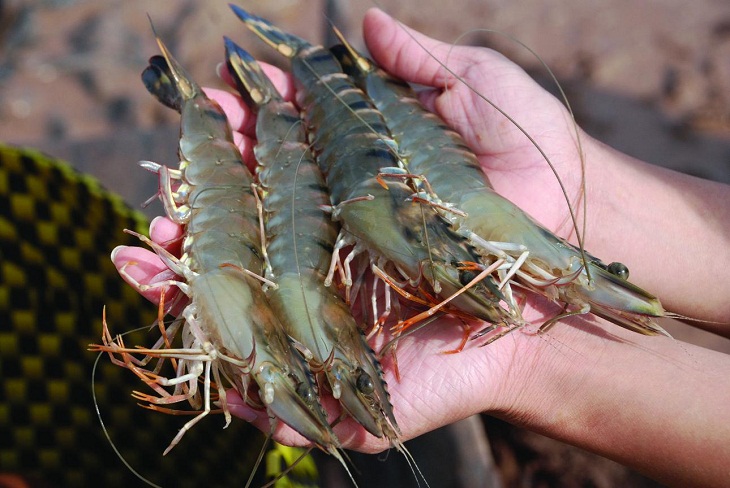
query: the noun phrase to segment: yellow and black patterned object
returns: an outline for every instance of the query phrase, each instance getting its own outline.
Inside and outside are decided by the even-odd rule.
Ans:
[[[125,227],[146,233],[148,224],[142,215],[129,209],[119,197],[103,190],[93,177],[77,173],[66,164],[33,150],[0,145],[0,475],[17,474],[39,486],[62,487],[101,486],[143,486],[115,455],[97,419],[91,391],[91,373],[96,354],[87,351],[88,344],[100,342],[102,307],[106,305],[109,325],[114,335],[153,323],[157,310],[120,279],[109,258],[111,250],[118,244],[139,244],[136,239],[122,232]],[[100,410],[113,441],[130,465],[155,483],[165,487],[206,486],[242,486],[264,439],[254,428],[239,420],[223,431],[223,418],[215,415],[195,427],[168,456],[161,453],[188,417],[171,416],[139,408],[130,396],[131,390],[146,388],[131,371],[112,365],[105,355],[98,364],[96,391]],[[128,338],[127,344],[153,344],[156,336],[142,332]]]
[[[313,457],[306,453],[305,449],[285,446],[274,442],[272,449],[267,452],[265,460],[265,467],[267,478],[273,481],[273,488],[318,488],[319,473]]]

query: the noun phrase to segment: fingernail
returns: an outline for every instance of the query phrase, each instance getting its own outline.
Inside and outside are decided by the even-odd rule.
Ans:
[[[112,250],[111,253],[110,257],[112,262],[116,263],[116,257],[119,252],[120,251],[127,248],[128,246],[123,245],[119,245]]]
[[[223,62],[219,62],[216,66],[215,70],[217,75],[219,79],[224,79],[225,75],[224,69],[227,69],[225,63]]]
[[[150,235],[152,235],[153,231],[157,225],[164,217],[162,216],[156,216],[151,222],[149,228]]]

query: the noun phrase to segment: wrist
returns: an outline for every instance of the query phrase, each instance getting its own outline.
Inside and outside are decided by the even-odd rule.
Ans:
[[[488,413],[533,431],[591,451],[632,467],[663,482],[702,484],[728,475],[730,427],[720,422],[730,400],[730,361],[727,356],[662,337],[637,335],[603,322],[577,318],[559,323],[545,336],[529,336],[517,332],[514,364],[498,390],[499,399]],[[707,458],[708,451],[714,453],[714,459]]]
[[[586,346],[590,342],[590,335],[580,329],[561,322],[552,327],[548,333],[525,332],[521,330],[516,331],[508,338],[500,339],[512,342],[514,350],[511,365],[507,368],[497,391],[491,413],[512,423],[523,426],[535,431],[556,433],[560,428],[560,416],[570,415],[569,411],[575,407],[575,401],[566,402],[566,398],[578,399],[576,391],[586,380],[584,377],[588,366],[584,361],[585,355],[589,353]],[[597,342],[594,346],[600,349],[601,343]]]

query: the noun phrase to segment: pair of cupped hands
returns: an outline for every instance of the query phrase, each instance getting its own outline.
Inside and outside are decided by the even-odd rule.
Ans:
[[[460,47],[431,39],[398,23],[382,11],[373,8],[364,18],[364,38],[372,57],[385,70],[409,82],[426,87],[419,95],[422,103],[459,131],[476,154],[495,189],[534,217],[548,228],[565,237],[573,235],[566,199],[545,159],[523,133],[481,97],[489,99],[521,125],[538,143],[556,166],[571,200],[576,203],[580,194],[580,160],[571,117],[560,102],[545,91],[519,67],[497,52],[484,48]],[[401,340],[396,351],[401,380],[397,380],[385,357],[385,374],[398,422],[405,440],[479,412],[493,412],[509,418],[533,369],[551,353],[550,338],[531,336],[518,331],[482,348],[471,341],[460,354],[444,354],[459,344],[464,333],[460,322],[445,317]],[[234,139],[248,165],[254,167],[255,117],[239,96],[227,91],[206,88],[206,93],[223,107],[234,132]],[[124,247],[113,254],[113,263],[144,285],[170,278],[170,271],[154,252],[143,247]],[[351,418],[338,422],[334,429],[343,446],[365,452],[377,452],[389,447],[387,440],[374,438]],[[160,216],[151,223],[150,235],[153,240],[174,253],[178,252],[183,228]],[[232,390],[227,396],[232,412],[268,433],[271,424],[266,413],[247,406]],[[295,87],[291,75],[267,64],[262,67],[286,99],[294,100]],[[280,421],[273,437],[283,443],[305,445],[309,442]],[[526,317],[546,317],[556,312],[555,307],[542,302],[529,300],[525,310]],[[341,410],[335,399],[328,397],[322,399],[333,421]],[[150,301],[159,302],[160,287],[143,292]],[[226,72],[221,77],[233,86]]]

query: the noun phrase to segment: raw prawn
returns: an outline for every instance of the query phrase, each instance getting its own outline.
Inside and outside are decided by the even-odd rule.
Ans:
[[[592,313],[630,330],[648,335],[667,334],[652,318],[664,316],[665,312],[657,298],[628,281],[628,269],[620,263],[607,264],[575,247],[542,226],[510,201],[502,197],[493,190],[476,157],[458,133],[447,126],[438,116],[424,108],[409,85],[378,68],[373,62],[356,52],[338,32],[342,45],[334,51],[343,67],[368,94],[385,118],[410,173],[423,177],[434,192],[425,192],[458,234],[466,238],[479,252],[485,265],[499,258],[515,265],[499,270],[500,280],[508,297],[512,296],[510,283],[505,279],[513,277],[518,286],[537,292],[566,306],[566,311],[546,324],[568,315]]]
[[[262,193],[268,263],[265,276],[277,285],[267,286],[265,292],[271,306],[286,328],[287,333],[311,355],[310,364],[326,374],[334,397],[339,400],[347,412],[372,434],[378,437],[385,436],[394,443],[398,443],[399,432],[381,367],[342,298],[324,283],[338,231],[337,224],[320,208],[330,203],[323,177],[309,148],[299,112],[291,102],[284,101],[254,59],[248,53],[226,38],[226,58],[230,72],[242,96],[257,114],[256,128],[258,143],[254,150],[259,166],[257,172]]]
[[[179,277],[152,285],[141,285],[127,274],[126,279],[140,291],[174,284],[190,299],[180,318],[163,331],[163,337],[152,349],[124,348],[121,340],[113,341],[105,326],[104,345],[97,348],[109,352],[113,359],[135,371],[159,396],[137,394],[138,398],[154,405],[175,403],[186,400],[197,405],[199,377],[203,376],[204,394],[203,411],[181,429],[166,452],[175,445],[186,431],[211,411],[211,387],[215,382],[223,411],[230,422],[223,378],[255,406],[264,406],[273,419],[280,419],[316,444],[339,458],[339,443],[327,422],[326,414],[320,404],[313,377],[302,357],[289,341],[281,324],[267,303],[261,287],[262,266],[258,213],[252,187],[253,179],[233,141],[227,118],[218,104],[208,98],[171,56],[162,42],[157,40],[164,57],[154,56],[143,74],[143,81],[150,92],[163,103],[181,113],[179,152],[181,163],[177,171],[155,163],[146,163],[147,167],[159,173],[162,200],[168,216],[186,227],[181,258],[174,257],[160,246],[141,236]],[[167,379],[140,367],[142,362],[132,357],[133,352],[151,357],[178,358],[177,377]],[[248,392],[252,378],[258,385],[262,405],[255,404]],[[170,343],[183,322],[182,348],[172,349]],[[174,386],[176,390],[172,395],[161,386]],[[172,179],[181,181],[176,190],[172,189]],[[114,354],[121,354],[122,360],[114,359]]]

